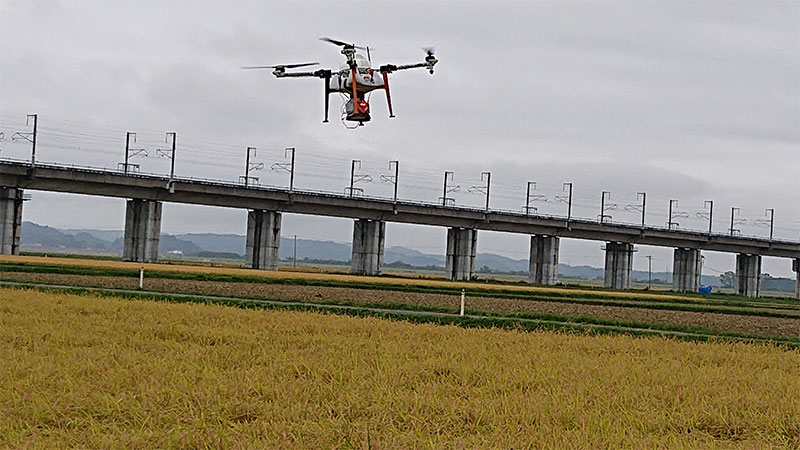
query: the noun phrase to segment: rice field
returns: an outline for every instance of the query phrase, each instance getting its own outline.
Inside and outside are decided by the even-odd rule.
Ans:
[[[222,266],[195,265],[160,263],[140,263],[111,260],[11,255],[0,255],[0,263],[19,264],[39,264],[72,267],[86,267],[104,269],[120,269],[154,271],[188,272],[203,274],[252,276],[276,279],[352,282],[375,284],[395,283],[413,286],[518,291],[522,292],[553,293],[568,293],[573,295],[596,294],[601,290],[509,284],[499,284],[475,282],[457,282],[426,278],[406,278],[386,276],[379,277],[292,270],[268,271]],[[673,299],[694,300],[697,296],[684,296],[667,293],[659,293],[614,291],[614,296],[641,299]]]
[[[800,352],[769,345],[685,342],[669,339],[464,328],[279,310],[249,310],[201,304],[181,304],[0,288],[0,448],[152,448],[157,447],[314,448],[798,448],[800,440]]]
[[[604,300],[592,300],[589,304],[569,303],[575,299],[553,299],[507,298],[476,295],[469,291],[466,303],[467,313],[486,315],[503,316],[523,315],[562,321],[604,323],[610,325],[622,324],[630,326],[687,331],[704,334],[729,335],[764,338],[785,341],[789,338],[800,347],[800,309],[784,305],[772,308],[745,308],[711,304],[703,311],[676,309],[655,309],[661,305],[631,301],[604,304]],[[388,290],[376,288],[355,288],[351,287],[206,280],[193,280],[150,277],[143,281],[144,292],[188,294],[204,297],[208,296],[303,302],[320,305],[328,304],[458,313],[460,302],[459,292],[439,293]],[[0,264],[0,283],[7,281],[50,285],[79,286],[116,289],[138,290],[139,278],[130,276],[126,277],[48,273],[2,271],[4,267]],[[686,305],[669,303],[667,307],[686,308]]]

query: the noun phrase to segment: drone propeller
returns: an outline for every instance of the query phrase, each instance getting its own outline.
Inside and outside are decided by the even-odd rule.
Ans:
[[[347,43],[327,37],[321,37],[320,40],[328,42],[338,46],[345,47],[345,48],[349,47],[361,50],[365,50],[366,48],[367,47],[356,46],[355,44],[351,44]]]
[[[426,53],[425,62],[428,70],[431,75],[434,73],[434,65],[439,62],[434,55],[435,47],[423,47],[423,49]]]
[[[277,69],[279,70],[296,68],[310,66],[318,65],[318,62],[310,62],[312,63],[289,64],[276,65],[264,66],[241,66],[242,69]]]

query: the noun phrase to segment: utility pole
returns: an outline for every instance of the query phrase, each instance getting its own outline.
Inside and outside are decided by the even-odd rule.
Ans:
[[[774,208],[770,208],[766,210],[765,211],[765,215],[768,211],[769,212],[770,218],[769,220],[770,224],[770,231],[769,238],[771,242],[773,240],[774,222]]]
[[[713,206],[714,202],[712,201],[708,201],[709,211],[709,225],[708,234],[710,235],[712,231],[713,217]],[[704,201],[704,205],[705,207],[705,203]]]
[[[295,233],[293,241],[293,267],[296,268],[297,266],[297,236]]]
[[[350,182],[349,193],[350,197],[353,197],[354,180],[355,172],[355,168],[356,164],[358,164],[360,169],[361,165],[361,164],[359,160],[352,160],[351,167]]]
[[[547,197],[543,195],[537,194],[531,195],[532,188],[536,191],[536,182],[532,181],[527,182],[526,197],[526,201],[525,205],[523,209],[526,215],[529,215],[531,210],[535,211],[539,210],[535,207],[531,207],[531,203],[537,201],[547,201]]]
[[[395,172],[394,179],[394,202],[396,203],[398,199],[399,173],[399,160],[394,160],[396,161],[390,161],[389,164],[390,170],[392,165],[394,165]]]
[[[753,222],[757,225],[768,225],[770,229],[769,234],[769,240],[771,241],[773,240],[774,220],[774,208],[769,208],[765,210],[765,216],[770,218],[768,220],[758,219]]]
[[[176,132],[170,132],[172,133],[167,133],[167,137],[171,135],[171,160],[170,179],[174,178],[175,163],[176,149]]]
[[[372,176],[365,174],[355,175],[356,165],[360,171],[361,167],[361,160],[352,160],[351,166],[350,183],[349,188],[344,189],[347,191],[349,190],[349,197],[354,197],[354,192],[358,191],[363,193],[363,189],[354,187],[355,183],[362,182],[360,181],[371,182],[372,180]]]
[[[731,237],[741,230],[734,229],[736,224],[743,224],[746,222],[745,219],[735,219],[735,215],[740,212],[740,207],[731,207],[731,211],[730,228],[729,230]]]
[[[38,133],[38,114],[34,114],[28,117],[33,117],[33,130],[32,143],[31,166],[32,168],[35,167],[36,155],[36,145]],[[27,125],[27,118],[26,123]]]
[[[389,170],[394,169],[394,175],[380,175],[380,181],[390,183],[394,185],[394,189],[393,200],[396,204],[398,200],[398,187],[399,165],[399,160],[393,160],[389,162]]]
[[[453,173],[451,172],[445,171],[444,174],[443,188],[442,205],[444,207],[446,206],[447,192],[447,185],[448,177],[449,175],[452,179]]]
[[[247,147],[246,150],[246,169],[244,179],[245,188],[249,186],[249,179],[250,163],[250,159],[251,151],[255,151],[257,149],[253,147]]]
[[[290,184],[289,188],[291,193],[293,190],[294,179],[295,169],[295,147],[285,148],[285,155],[287,151],[291,151],[290,174]],[[296,235],[295,238],[296,240]]]
[[[470,193],[475,192],[479,192],[485,194],[485,212],[489,211],[490,185],[491,177],[491,172],[481,172],[481,181],[486,181],[486,186],[470,186],[467,192]]]
[[[295,168],[295,147],[286,147],[285,150],[284,157],[286,158],[291,153],[290,162],[288,163],[284,163],[276,162],[271,165],[271,170],[282,170],[289,173],[290,177],[289,184],[289,192],[293,192],[293,188]]]
[[[689,217],[689,213],[684,211],[678,212],[673,211],[673,207],[678,207],[678,200],[669,200],[669,210],[667,226],[667,230],[672,230],[674,225],[675,227],[679,226],[679,223],[673,221],[674,218],[685,217]]]
[[[613,210],[617,208],[618,204],[610,204],[606,205],[605,200],[611,198],[611,192],[607,191],[602,191],[601,198],[601,213],[599,219],[600,224],[603,224],[605,218],[611,219],[611,216],[604,213],[608,210]]]
[[[255,170],[260,170],[264,168],[264,163],[251,163],[251,155],[256,156],[256,147],[246,147],[246,166],[245,175],[242,177],[240,177],[240,181],[244,181],[245,188],[248,187],[250,182],[251,177],[249,175],[250,171]],[[258,179],[254,179],[254,181],[258,181]]]
[[[637,192],[637,200],[642,202],[639,204],[632,204],[626,205],[624,209],[627,211],[639,211],[641,214],[641,227],[643,230],[646,226],[645,220],[646,202],[646,192]]]
[[[606,194],[610,194],[610,192],[604,191],[602,191],[601,196],[601,213],[599,217],[601,225],[603,222],[605,209],[604,204],[606,196]]]
[[[121,166],[124,174],[127,175],[130,171],[131,166],[138,169],[138,164],[133,164],[129,163],[130,157],[141,155],[146,158],[148,155],[146,150],[141,148],[136,149],[130,148],[131,142],[136,143],[136,132],[126,132],[126,138],[125,151],[124,162],[118,166]]]
[[[354,177],[355,169],[356,164],[358,163],[360,168],[360,161],[356,160],[352,160],[351,167],[350,181],[349,192],[350,197],[353,197]]]
[[[12,135],[12,141],[16,141],[18,139],[22,139],[26,140],[32,144],[31,155],[31,168],[35,168],[36,156],[36,145],[38,133],[38,114],[28,114],[26,117],[26,126],[29,126],[32,118],[33,128],[32,132],[17,132]]]
[[[671,230],[673,225],[672,218],[673,203],[674,201],[677,205],[677,200],[674,200],[670,199],[669,204],[668,222],[667,223],[668,230]]]
[[[128,173],[130,150],[130,146],[131,138],[133,138],[133,141],[136,142],[136,133],[131,132],[127,132],[126,135],[125,156],[124,159],[124,175],[127,175]]]
[[[571,217],[572,204],[573,188],[573,182],[565,182],[562,186],[562,191],[568,190],[568,197],[560,196],[555,196],[555,199],[562,202],[567,204],[568,208],[567,223],[569,224]]]
[[[709,237],[712,233],[713,215],[713,207],[714,203],[712,200],[708,200],[704,202],[704,209],[708,209],[708,213],[703,212],[701,213],[697,213],[697,216],[701,218],[708,218],[708,233]]]
[[[527,182],[526,196],[526,200],[524,208],[525,214],[529,216],[531,207],[530,206],[530,196],[531,188],[532,184],[535,188],[535,182],[529,182],[531,181]]]
[[[645,221],[646,199],[646,192],[640,192],[638,193],[637,194],[637,200],[640,196],[642,201],[641,206],[641,226],[643,230],[645,227]]]
[[[451,180],[453,179],[453,174],[455,173],[448,171],[444,172],[443,190],[442,203],[442,207],[446,207],[448,198],[447,194],[451,192],[456,192],[460,191],[460,186],[456,186],[448,189],[448,179]],[[455,199],[453,199],[453,200],[455,204]]]
[[[176,143],[176,132],[167,132],[166,135],[165,142],[169,143],[171,137],[171,146],[170,153],[167,153],[166,149],[156,149],[156,153],[158,156],[165,157],[169,158],[171,160],[170,179],[174,178],[175,159]]]
[[[490,195],[491,176],[491,172],[486,171],[488,172],[482,172],[481,177],[482,182],[485,175],[486,181],[486,196],[485,211],[487,212],[489,211]]]

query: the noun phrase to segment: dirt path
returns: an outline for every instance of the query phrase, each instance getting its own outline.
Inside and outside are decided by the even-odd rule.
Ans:
[[[482,297],[468,297],[466,308],[506,313],[547,313],[572,317],[587,316],[607,320],[617,320],[705,327],[720,332],[748,333],[769,336],[800,337],[800,320],[796,319],[684,311],[657,310],[638,307],[607,306],[564,303],[553,301],[544,301]],[[459,308],[460,297],[439,294],[316,286],[304,286],[254,283],[162,279],[145,279],[145,289],[159,291],[202,295],[235,296],[329,303],[375,304],[388,306],[402,304],[413,306],[444,307],[455,311]],[[131,289],[138,288],[138,279],[123,277],[105,277],[77,275],[22,273],[7,272],[0,274],[0,279],[19,281]]]

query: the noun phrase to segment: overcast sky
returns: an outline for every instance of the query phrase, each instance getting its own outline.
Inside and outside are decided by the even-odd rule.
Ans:
[[[600,212],[600,191],[607,190],[619,208],[608,212],[615,221],[638,222],[637,212],[626,211],[641,190],[648,193],[648,224],[665,225],[670,198],[679,200],[680,227],[704,229],[703,201],[715,200],[715,231],[728,229],[731,206],[741,207],[742,233],[766,236],[768,228],[756,225],[766,208],[775,208],[777,237],[800,240],[800,2],[419,2],[69,1],[0,0],[0,107],[1,157],[27,158],[29,146],[9,139],[13,132],[25,130],[25,114],[40,114],[40,160],[114,168],[122,158],[125,130],[135,131],[150,157],[137,159],[144,171],[166,172],[168,161],[155,157],[166,130],[178,132],[177,174],[233,180],[243,172],[245,145],[258,146],[257,159],[269,165],[282,159],[284,146],[297,146],[297,186],[341,192],[349,179],[350,159],[360,159],[374,182],[362,185],[368,195],[391,195],[391,187],[378,181],[390,160],[401,160],[400,197],[436,202],[445,170],[454,170],[458,204],[481,205],[484,199],[467,188],[479,184],[481,171],[492,171],[492,207],[519,210],[524,202],[526,181],[537,181],[538,192],[549,200],[535,204],[543,214],[565,214],[567,208],[555,199],[566,180],[575,183],[575,215],[594,219]],[[391,82],[396,119],[388,119],[385,99],[379,91],[371,98],[373,121],[360,129],[347,131],[339,120],[340,98],[331,96],[331,123],[323,124],[322,82],[317,79],[276,79],[268,72],[242,71],[240,65],[318,61],[336,69],[343,60],[336,47],[318,40],[322,35],[371,46],[375,64],[418,62],[425,56],[420,47],[434,45],[440,62],[433,77],[423,70],[395,73]],[[124,201],[34,192],[34,200],[25,204],[24,219],[56,227],[121,229],[124,218]],[[245,232],[244,211],[166,204],[163,232]],[[350,220],[287,215],[283,235],[348,242],[353,229]],[[386,245],[403,245],[431,253],[444,252],[444,229],[389,224]],[[478,250],[525,259],[528,243],[524,236],[481,232]],[[562,241],[561,262],[602,266],[601,242]],[[642,247],[634,259],[636,269],[646,269],[645,255],[654,255],[657,270],[671,269],[672,250]],[[733,255],[707,253],[705,275],[733,269]],[[765,258],[764,270],[776,275],[791,275],[789,261]],[[285,185],[286,175],[268,170],[258,173],[263,184]]]

